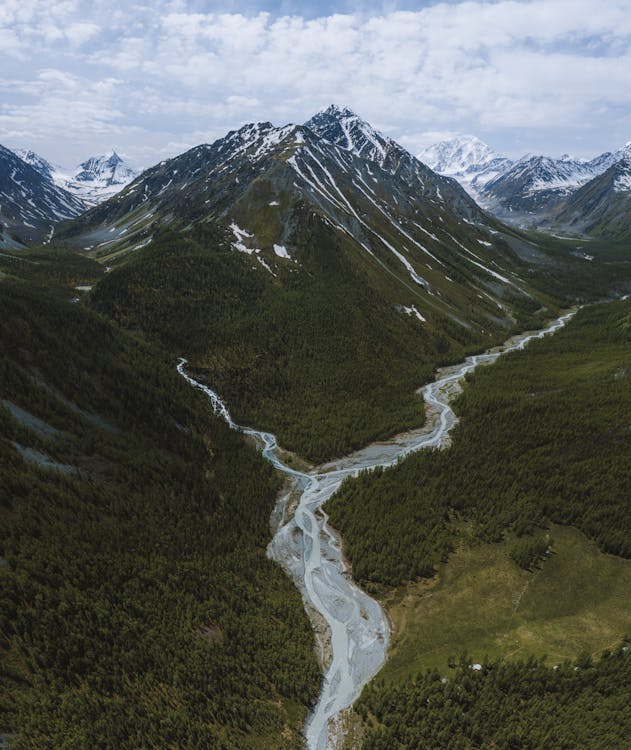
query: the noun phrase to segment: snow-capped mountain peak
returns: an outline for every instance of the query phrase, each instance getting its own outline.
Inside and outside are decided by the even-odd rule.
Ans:
[[[467,191],[477,199],[486,185],[499,177],[513,166],[512,161],[496,153],[485,143],[475,136],[471,135],[463,135],[437,143],[423,150],[418,156],[419,160],[425,163],[436,172],[457,179]]]
[[[268,273],[275,274],[278,264],[289,260],[299,262],[290,249],[298,244],[296,222],[315,218],[344,243],[352,241],[369,262],[401,275],[405,290],[429,295],[432,305],[442,305],[424,273],[445,264],[439,257],[446,243],[456,254],[463,250],[462,241],[475,231],[484,247],[492,247],[492,234],[486,230],[485,215],[454,181],[437,175],[400,146],[381,135],[350,110],[334,106],[317,115],[306,125],[288,125],[279,128],[265,122],[247,124],[210,144],[203,144],[147,170],[121,193],[91,213],[85,223],[66,229],[64,236],[81,247],[92,247],[104,238],[108,251],[125,252],[146,246],[156,226],[179,223],[186,225],[208,215],[223,216],[232,232],[231,248],[249,255]],[[484,266],[479,254],[469,253],[466,263],[496,279],[492,267]],[[279,229],[271,238],[270,228]],[[427,244],[436,245],[436,254]]]
[[[305,126],[326,140],[361,157],[375,162],[384,167],[389,154],[400,148],[393,140],[375,130],[370,124],[363,120],[348,107],[334,104],[319,112],[306,122]]]
[[[125,161],[112,149],[104,154],[90,157],[72,170],[55,169],[51,176],[55,183],[79,197],[90,205],[95,205],[109,198],[121,190],[138,176],[139,172]]]
[[[125,185],[137,175],[137,172],[124,162],[124,161],[113,149],[105,154],[91,157],[78,166],[74,174],[74,180],[81,182],[101,182],[108,186],[117,185]]]
[[[32,150],[24,149],[19,149],[14,151],[22,160],[34,168],[38,172],[47,179],[52,180],[52,176],[56,169],[52,164]]]
[[[338,105],[334,103],[319,111],[316,116],[321,114],[336,118],[358,118],[358,115],[349,107],[345,105]]]
[[[425,149],[418,154],[418,158],[437,172],[448,175],[459,175],[478,171],[495,160],[504,158],[492,150],[488,145],[475,136],[471,135],[464,135],[440,142]]]

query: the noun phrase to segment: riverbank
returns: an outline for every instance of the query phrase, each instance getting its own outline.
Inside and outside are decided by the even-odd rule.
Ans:
[[[331,746],[328,739],[330,720],[353,703],[366,683],[380,668],[386,657],[390,635],[388,620],[381,606],[354,584],[345,565],[341,542],[327,524],[328,517],[321,508],[348,476],[355,476],[361,471],[391,466],[409,453],[423,448],[444,446],[457,417],[448,404],[460,388],[459,381],[479,365],[492,363],[504,353],[523,348],[530,340],[550,334],[562,327],[574,312],[569,312],[541,331],[524,333],[485,353],[469,357],[460,365],[444,368],[433,382],[420,389],[432,417],[432,424],[383,442],[373,444],[348,456],[326,464],[308,473],[287,466],[281,460],[275,437],[269,433],[240,427],[233,422],[225,405],[212,390],[186,375],[182,360],[177,369],[191,384],[208,394],[216,411],[224,417],[232,427],[256,438],[263,447],[261,452],[278,469],[292,478],[292,488],[284,493],[275,511],[275,523],[288,518],[287,505],[298,487],[302,493],[292,517],[277,529],[267,553],[286,570],[301,592],[308,610],[315,609],[319,614],[314,625],[323,641],[320,647],[323,664],[331,661],[325,672],[320,698],[308,722],[305,732],[309,750],[324,750]]]

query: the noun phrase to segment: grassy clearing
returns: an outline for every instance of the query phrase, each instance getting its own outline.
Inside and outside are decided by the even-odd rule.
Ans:
[[[385,601],[394,626],[393,641],[389,660],[381,674],[387,680],[400,680],[433,666],[446,673],[462,651],[467,651],[476,662],[482,662],[485,656],[522,659],[528,656],[545,657],[548,664],[556,664],[586,652],[594,654],[615,645],[631,631],[631,609],[628,604],[631,587],[631,561],[603,553],[578,530],[553,525],[550,530],[553,552],[540,567],[532,571],[521,570],[510,558],[511,540],[501,544],[482,544],[460,548],[440,570],[435,580],[418,582],[396,590]]]

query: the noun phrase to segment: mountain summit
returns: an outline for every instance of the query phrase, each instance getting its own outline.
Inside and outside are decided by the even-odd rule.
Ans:
[[[108,199],[121,190],[140,174],[126,162],[113,149],[102,155],[90,157],[79,165],[70,173],[58,170],[52,174],[55,182],[79,197],[91,206]]]
[[[80,165],[80,171],[75,172],[75,179],[78,181],[100,181],[108,185],[119,184],[117,185],[126,184],[135,173],[113,149],[111,151],[101,156],[95,157],[91,157]]]
[[[498,178],[512,166],[512,161],[496,153],[485,143],[475,136],[471,135],[465,135],[442,141],[425,149],[418,154],[418,158],[438,173],[455,178],[474,198],[479,199],[484,187],[490,182]]]
[[[319,112],[306,122],[305,126],[324,139],[358,156],[377,163],[384,169],[388,161],[388,156],[401,149],[393,140],[379,133],[368,123],[347,107],[334,104]]]

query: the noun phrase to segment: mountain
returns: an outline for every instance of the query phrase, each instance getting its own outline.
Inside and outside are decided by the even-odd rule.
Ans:
[[[607,157],[603,156],[589,162],[576,160],[566,156],[557,159],[543,156],[526,156],[514,163],[509,170],[485,185],[481,195],[485,207],[502,218],[511,217],[514,221],[528,223],[533,215],[538,216],[551,210],[567,196],[595,177],[601,169],[606,168]]]
[[[321,460],[423,420],[414,392],[438,363],[455,360],[472,348],[504,338],[515,325],[531,325],[555,303],[530,285],[534,267],[543,274],[552,263],[545,253],[484,213],[455,180],[439,175],[346,108],[330,107],[302,125],[251,124],[150,168],[118,194],[56,230],[56,238],[116,268],[92,291],[91,302],[102,312],[160,342],[172,353],[185,355],[226,398],[237,420],[267,426],[279,433],[281,443],[314,460]]]
[[[296,200],[308,204],[331,233],[345,236],[370,264],[395,275],[403,285],[414,283],[413,293],[426,295],[428,304],[447,312],[449,304],[430,292],[432,280],[445,284],[447,264],[463,264],[469,274],[497,279],[491,267],[497,263],[497,252],[488,249],[502,244],[488,218],[454,180],[439,176],[393,141],[379,134],[346,108],[329,107],[302,126],[273,127],[270,123],[249,124],[210,145],[203,145],[151,168],[114,198],[86,213],[81,219],[63,228],[59,236],[102,257],[133,250],[144,244],[160,229],[222,219],[233,235],[233,247],[261,257],[274,264],[281,262],[275,248],[291,242],[296,222]],[[475,251],[460,246],[463,239],[474,242]],[[514,260],[510,254],[503,259],[509,267]],[[490,263],[489,270],[479,264]]]
[[[4,247],[39,242],[50,236],[56,223],[77,216],[84,211],[86,207],[83,201],[50,181],[49,177],[45,175],[46,167],[43,160],[35,165],[29,163],[12,151],[0,146],[0,225],[2,225],[2,243]]]
[[[495,153],[490,147],[475,136],[468,135],[440,142],[429,147],[419,153],[418,158],[438,173],[455,178],[484,208],[503,220],[516,225],[544,225],[574,192],[609,169],[612,165],[631,154],[631,143],[614,152],[605,152],[588,161],[576,159],[566,155],[558,159],[540,155],[527,155],[514,162]]]
[[[132,167],[113,150],[103,155],[91,157],[72,169],[67,169],[52,164],[32,150],[21,149],[14,151],[20,158],[31,166],[44,177],[58,186],[78,197],[88,206],[93,206],[113,196],[138,176],[139,172]]]
[[[138,171],[134,169],[113,150],[103,155],[90,157],[69,173],[59,170],[53,172],[53,180],[72,193],[78,196],[88,205],[95,205],[111,197],[117,193],[138,176]]]
[[[485,143],[475,136],[471,135],[465,135],[437,143],[425,149],[418,154],[418,158],[438,173],[455,178],[472,196],[477,198],[484,187],[487,183],[497,178],[509,169],[514,164],[511,160],[496,153]]]
[[[53,177],[58,170],[58,169],[45,159],[31,150],[23,149],[17,149],[14,153],[31,166],[44,177],[50,181],[54,181]]]
[[[570,231],[610,240],[631,240],[631,149],[628,157],[623,158],[612,165],[602,174],[596,177],[574,192],[560,208],[552,221],[554,225]]]
[[[306,127],[326,140],[355,155],[376,163],[385,170],[392,171],[403,150],[397,143],[388,137],[381,134],[347,107],[335,105],[331,105],[319,112],[305,123]]]

